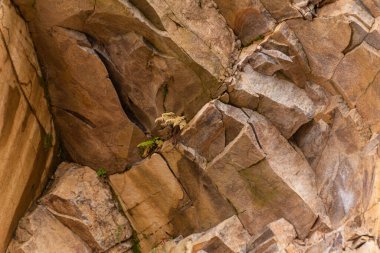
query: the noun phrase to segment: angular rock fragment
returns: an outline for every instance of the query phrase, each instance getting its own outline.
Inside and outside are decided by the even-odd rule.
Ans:
[[[94,168],[104,167],[111,173],[125,169],[126,165],[139,159],[138,152],[136,145],[145,138],[141,130],[129,120],[122,108],[116,92],[108,76],[107,70],[89,43],[84,34],[61,28],[54,28],[52,34],[59,57],[56,67],[63,69],[55,73],[57,79],[51,88],[51,101],[57,124],[61,131],[65,147],[74,160],[82,164],[90,165]]]
[[[179,138],[181,143],[195,150],[200,155],[204,157],[207,161],[211,161],[214,157],[223,151],[224,147],[236,137],[245,123],[247,122],[247,116],[238,108],[224,104],[216,100],[206,104],[188,124],[187,128],[182,132]]]
[[[117,205],[108,186],[97,176],[96,172],[88,167],[81,167],[75,164],[62,163],[57,171],[55,181],[48,193],[43,197],[42,202],[51,213],[59,220],[79,236],[92,248],[97,251],[104,251],[131,237],[132,233],[128,220],[119,212]]]
[[[150,131],[155,128],[155,119],[159,117],[163,112],[173,112],[178,115],[183,115],[190,120],[194,115],[209,99],[210,93],[205,91],[209,88],[206,87],[196,71],[192,69],[174,55],[166,54],[156,47],[146,38],[134,32],[130,32],[124,35],[111,38],[103,48],[98,45],[98,49],[103,57],[122,103],[133,111],[134,115],[140,124]]]
[[[376,17],[380,16],[380,4],[378,0],[361,0],[361,1],[372,15],[372,16]]]
[[[380,18],[376,18],[374,23],[369,33],[365,38],[365,41],[371,46],[377,50],[380,50]]]
[[[263,75],[252,70],[252,68],[248,65],[244,67],[244,72],[240,72],[240,77],[234,85],[233,90],[230,94],[230,99],[232,104],[237,104],[238,106],[247,107],[251,109],[256,109],[273,123],[286,138],[290,138],[298,129],[302,125],[309,121],[313,118],[315,111],[314,103],[307,95],[305,91],[299,88],[291,82],[273,77]],[[250,104],[243,104],[241,103],[249,100],[244,98],[249,95],[250,101],[258,101]],[[249,106],[258,104],[257,108]],[[243,100],[239,99],[243,96]]]
[[[348,19],[343,16],[336,16],[338,17],[320,18],[315,18],[312,22],[304,20],[290,20],[286,21],[292,31],[293,30],[303,47],[308,58],[309,65],[311,69],[311,73],[317,77],[325,79],[330,79],[334,73],[336,67],[344,56],[342,52],[348,47],[351,37],[351,30]]]
[[[153,154],[151,157],[134,166],[128,171],[122,174],[115,174],[110,177],[112,187],[121,200],[123,204],[125,211],[132,225],[138,234],[140,240],[145,240],[141,244],[148,249],[174,234],[174,230],[172,222],[177,212],[188,205],[190,200],[180,184],[167,165],[164,159],[159,154]]]
[[[292,223],[297,230],[298,236],[302,237],[308,231],[308,227],[304,225],[298,227],[297,222],[313,226],[313,217],[319,217],[328,227],[330,222],[326,214],[325,209],[321,200],[317,195],[317,191],[314,172],[310,167],[305,158],[298,154],[293,148],[265,118],[255,112],[251,116],[250,121],[262,148],[266,156],[265,163],[259,164],[262,169],[270,168],[274,174],[280,178],[282,182],[286,184],[290,189],[296,193],[296,197],[301,199],[305,203],[301,205],[310,210],[312,214],[309,218],[297,219],[298,215],[296,215],[292,218],[287,218],[287,215],[293,215],[290,213],[286,213],[285,208],[283,217]],[[260,177],[260,173],[255,174],[255,169],[251,169],[246,171],[248,177],[252,179]],[[269,186],[276,190],[276,186],[270,185]],[[302,215],[308,215],[304,211]],[[255,180],[252,184],[255,185]],[[266,184],[266,182],[261,183]]]
[[[296,237],[296,233],[293,226],[288,222],[284,219],[280,219],[267,225],[266,229],[259,235],[253,238],[249,244],[247,252],[251,253],[260,252],[284,252],[287,247]]]
[[[43,206],[38,206],[37,208],[22,219],[16,232],[15,238],[10,245],[7,252],[12,253],[50,253],[54,252],[71,253],[87,253],[94,252],[80,238],[61,223],[47,210]]]
[[[374,81],[380,70],[380,53],[365,42],[354,49],[345,56],[337,67],[333,76],[332,80],[337,88],[343,96],[345,100],[349,105],[350,107],[354,107],[361,95],[366,92],[367,88],[372,85],[373,80]]]
[[[236,253],[245,252],[247,244],[250,238],[250,236],[238,219],[237,216],[233,216],[214,227],[202,233],[197,234],[193,234],[179,241],[169,241],[162,246],[155,249],[157,253],[169,252],[176,253],[192,253],[199,252],[218,253],[222,252],[229,253]]]
[[[368,139],[360,129],[354,117],[354,111],[350,111],[346,115],[337,110],[334,117],[334,122],[331,129],[327,143],[320,156],[319,163],[315,169],[318,192],[322,199],[334,228],[340,226],[347,218],[356,214],[360,209],[360,207],[365,198],[365,194],[366,190],[369,185],[364,183],[368,174],[372,174],[373,165],[369,162],[372,158],[363,156],[361,151]]]
[[[294,33],[285,22],[283,22],[277,26],[273,33],[268,36],[260,45],[253,54],[247,57],[244,61],[244,63],[249,63],[253,69],[263,74],[268,75],[280,74],[288,78],[298,86],[302,88],[304,87],[307,81],[307,76],[310,72],[307,57],[299,41]]]
[[[260,0],[264,6],[277,21],[283,21],[289,19],[302,17],[301,13],[294,7],[291,0]]]
[[[347,16],[357,22],[362,24],[368,28],[370,28],[374,22],[374,19],[364,6],[363,7],[361,3],[354,0],[339,0],[334,2],[323,7],[318,14],[319,17],[330,17],[343,15]]]
[[[359,113],[363,118],[364,122],[370,126],[373,133],[379,133],[380,131],[380,79],[380,75],[378,72],[376,76],[366,89],[364,93],[360,96],[357,102],[356,107]]]
[[[219,194],[210,181],[202,172],[198,165],[187,158],[176,149],[170,146],[164,146],[162,151],[163,157],[158,154],[154,154],[149,158],[134,166],[125,173],[112,175],[110,179],[112,187],[120,198],[124,206],[125,211],[129,218],[141,241],[142,248],[147,250],[161,242],[170,238],[170,236],[187,235],[195,231],[202,231],[216,225],[233,214],[232,209],[228,204]]]
[[[233,4],[229,1],[223,0],[217,0],[213,1],[218,5],[219,10],[226,20],[228,25],[233,29],[235,33],[241,41],[244,46],[246,46],[261,36],[273,30],[275,24],[275,20],[271,16],[268,11],[264,8],[260,1],[256,0],[247,0],[239,1]]]
[[[234,56],[235,44],[233,32],[229,29],[224,19],[216,9],[214,1],[203,1],[198,3],[190,1],[181,1],[171,0],[167,1],[153,0],[148,0],[149,3],[159,16],[165,28],[173,40],[193,59],[210,73],[214,76],[220,78],[224,75],[228,74],[227,69],[232,64]],[[203,23],[208,23],[208,28],[204,29]]]

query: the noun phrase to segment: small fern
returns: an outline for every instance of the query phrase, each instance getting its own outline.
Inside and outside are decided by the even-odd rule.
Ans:
[[[186,125],[187,124],[184,116],[177,116],[175,113],[171,112],[166,112],[168,113],[163,113],[160,117],[155,120],[155,124],[156,123],[161,125],[161,127],[165,127],[169,126],[173,128],[179,128],[179,130],[182,130]]]
[[[103,178],[107,176],[107,171],[103,168],[99,168],[101,169],[98,169],[96,173],[98,177],[103,177]]]
[[[141,156],[144,158],[147,157],[163,145],[163,142],[160,137],[154,137],[137,145],[141,152]]]

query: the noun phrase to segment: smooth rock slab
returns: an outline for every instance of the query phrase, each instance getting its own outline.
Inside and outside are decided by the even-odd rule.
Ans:
[[[63,163],[59,167],[55,175],[56,177],[55,181],[48,193],[43,197],[42,202],[55,217],[83,239],[92,248],[98,251],[104,251],[131,237],[132,233],[128,220],[120,212],[109,188],[97,175],[95,171],[88,167],[84,167],[74,164]]]

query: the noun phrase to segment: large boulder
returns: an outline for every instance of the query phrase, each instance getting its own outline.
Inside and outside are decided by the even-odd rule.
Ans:
[[[44,207],[38,206],[35,210],[28,214],[20,221],[19,228],[17,229],[15,238],[10,245],[7,252],[12,253],[49,253],[53,252],[72,253],[88,253],[93,252],[90,247],[87,246],[85,242],[81,240],[78,236],[60,222]]]
[[[121,213],[116,202],[113,198],[112,193],[108,185],[104,183],[92,169],[88,167],[82,167],[74,164],[63,163],[59,167],[55,174],[55,181],[49,190],[42,199],[41,202],[53,215],[75,233],[79,235],[91,248],[97,251],[104,251],[123,241],[129,239],[132,235],[132,231],[128,221],[125,216]]]

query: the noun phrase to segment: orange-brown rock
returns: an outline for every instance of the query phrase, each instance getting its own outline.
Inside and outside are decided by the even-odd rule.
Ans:
[[[342,52],[349,46],[351,35],[351,30],[348,19],[342,16],[336,16],[338,17],[321,18],[317,18],[312,21],[303,20],[303,21],[294,19],[294,20],[285,21],[289,26],[292,29],[302,45],[305,51],[312,74],[318,77],[326,79],[330,79],[334,73],[336,67],[344,56]],[[318,45],[324,45],[323,47]]]
[[[250,240],[250,236],[236,216],[233,216],[225,220],[216,226],[202,233],[193,234],[179,241],[169,241],[162,246],[155,249],[157,253],[171,252],[172,253],[191,253],[200,252],[217,253],[221,252],[230,253],[234,253],[245,252],[247,244]]]
[[[97,175],[95,171],[88,167],[82,167],[75,164],[64,163],[60,165],[55,174],[55,181],[41,201],[42,203],[53,215],[90,246],[93,250],[102,252],[109,249],[117,244],[126,240],[132,236],[132,232],[128,220],[121,214],[109,188]]]
[[[12,253],[49,253],[53,252],[78,253],[88,253],[93,252],[80,238],[61,223],[44,207],[38,206],[35,210],[30,213],[20,221],[19,228],[17,229],[15,238],[11,243],[7,252]]]
[[[265,34],[273,30],[275,24],[275,20],[271,16],[268,11],[264,8],[260,1],[256,0],[245,0],[236,2],[232,5],[231,2],[224,0],[215,0],[219,10],[226,20],[227,24],[233,29],[235,33],[241,41],[245,47],[253,41],[256,40]]]
[[[1,203],[0,208],[0,252],[4,252],[15,229],[19,220],[34,200],[40,195],[46,184],[55,155],[57,141],[51,115],[48,108],[48,104],[45,98],[44,82],[31,39],[27,25],[10,1],[6,0],[0,2],[0,199]]]

